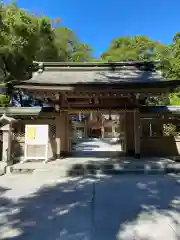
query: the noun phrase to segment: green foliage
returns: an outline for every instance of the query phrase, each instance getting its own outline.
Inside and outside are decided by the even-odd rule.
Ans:
[[[37,19],[38,25],[38,43],[36,51],[34,55],[34,59],[37,61],[58,61],[58,53],[57,49],[55,45],[55,35],[52,29],[51,22],[51,20],[47,17],[43,16]]]
[[[85,44],[79,41],[79,39],[78,39],[73,31],[65,27],[62,26],[54,29],[55,39],[55,44],[56,48],[58,51],[58,61],[63,61],[82,62],[86,61],[90,58],[92,50],[88,44]]]
[[[143,60],[158,60],[159,64],[157,65],[157,69],[162,71],[163,76],[172,79],[180,79],[180,33],[177,33],[174,38],[172,45],[168,46],[161,43],[157,41],[153,41],[146,36],[135,36],[133,37],[127,36],[115,38],[111,43],[107,51],[101,55],[101,59],[109,61],[120,61]],[[152,97],[147,100],[147,105],[167,105],[171,104],[176,105],[180,105],[180,96],[176,93],[175,93],[165,97]]]
[[[9,105],[10,100],[10,96],[6,94],[0,94],[0,107],[5,107]]]
[[[32,14],[28,13],[24,10],[19,8],[16,4],[12,4],[6,5],[1,4],[1,16],[2,20],[1,24],[0,41],[0,53],[4,62],[6,73],[5,71],[6,79],[4,80],[18,79],[26,75],[28,66],[32,63],[33,58],[36,51],[36,47],[38,43],[38,33],[37,35],[38,27],[38,23],[36,18]]]
[[[80,41],[72,30],[62,26],[59,26],[59,18],[51,19],[46,16],[40,16],[38,17],[24,9],[19,8],[16,3],[6,4],[0,3],[0,25],[1,29],[0,34],[0,83],[4,82],[6,85],[8,82],[8,89],[11,94],[11,86],[10,82],[14,80],[28,79],[31,75],[31,68],[33,61],[87,61],[91,55],[91,50],[90,46]],[[1,95],[0,105],[6,104],[8,100]]]
[[[147,99],[146,104],[150,106],[165,106],[170,105],[170,100],[168,96],[164,95],[165,96],[152,96]]]
[[[88,44],[81,43],[72,30],[59,26],[57,19],[52,20],[46,16],[42,16],[38,17],[31,13],[23,9],[19,8],[15,3],[6,5],[4,4],[0,4],[0,23],[1,27],[0,38],[0,57],[1,55],[0,64],[0,81],[7,82],[13,80],[19,80],[29,78],[31,73],[29,66],[32,64],[33,60],[40,61],[87,61],[91,54],[91,49]]]
[[[107,60],[120,61],[141,60],[159,60],[163,61],[168,60],[169,56],[170,56],[170,52],[168,47],[159,42],[151,40],[146,36],[136,36],[132,37],[128,36],[123,36],[125,37],[119,37],[114,39],[111,43],[107,51],[101,55],[102,59]]]
[[[169,95],[170,105],[173,105],[180,106],[180,93],[172,93]]]

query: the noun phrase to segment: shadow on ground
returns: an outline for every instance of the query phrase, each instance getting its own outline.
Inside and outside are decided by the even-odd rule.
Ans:
[[[169,159],[161,158],[155,159],[143,158],[139,160],[132,157],[127,158],[129,157],[114,156],[114,157],[107,158],[109,157],[102,159],[97,157],[92,160],[88,160],[80,162],[75,162],[68,166],[67,175],[72,177],[73,176],[79,176],[96,175],[100,173],[103,174],[112,176],[122,174],[132,173],[135,174],[149,172],[152,174],[169,173],[179,173],[180,169],[178,168],[173,167],[174,162],[173,162]]]
[[[27,197],[25,197],[15,200],[5,197],[4,193],[10,189],[0,189],[1,198],[0,199],[0,240],[19,240],[37,240],[41,239],[46,240],[83,240],[87,239],[100,240],[114,240],[118,236],[120,240],[139,239],[166,239],[171,240],[176,239],[180,239],[177,234],[180,228],[180,217],[179,213],[180,201],[180,188],[178,176],[136,176],[106,177],[99,178],[80,178],[59,183],[57,182],[43,187],[36,192]]]

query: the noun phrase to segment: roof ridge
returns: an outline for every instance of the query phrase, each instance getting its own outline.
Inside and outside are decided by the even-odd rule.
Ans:
[[[155,67],[156,64],[159,63],[159,60],[155,60],[157,61],[114,61],[96,62],[36,62],[38,61],[33,62],[33,63],[38,65],[40,69],[44,68],[45,67],[96,67],[102,67],[108,66],[106,67],[130,66],[143,66],[150,65]]]

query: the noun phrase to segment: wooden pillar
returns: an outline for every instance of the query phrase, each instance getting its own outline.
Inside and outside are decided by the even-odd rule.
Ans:
[[[59,159],[59,158],[67,156],[69,151],[69,129],[68,112],[64,111],[62,112],[60,112],[59,116],[56,117],[56,158]]]
[[[104,139],[104,118],[102,117],[101,122],[102,126],[101,124],[101,138]]]
[[[135,153],[134,153],[136,158],[140,158],[140,136],[141,126],[140,119],[140,115],[139,111],[134,111],[134,145]]]
[[[84,137],[87,138],[88,134],[88,124],[87,119],[85,119],[84,126]]]
[[[67,111],[65,111],[61,113],[62,115],[62,119],[63,123],[61,127],[61,131],[63,132],[62,140],[63,140],[62,144],[61,153],[62,156],[67,156],[69,153],[69,116]]]
[[[67,126],[68,124],[67,130],[68,128],[67,136],[68,146],[68,150],[67,154],[70,155],[71,155],[72,149],[72,139],[73,135],[72,128],[72,117],[71,119],[69,114],[67,114]]]
[[[120,140],[121,144],[121,149],[125,154],[126,152],[126,113],[120,113],[119,118],[119,127],[118,134],[119,132],[118,136]]]
[[[115,136],[115,126],[113,120],[112,122],[112,138],[116,137]]]
[[[61,155],[61,126],[60,128],[61,124],[61,117],[59,116],[57,116],[55,122],[56,120],[56,159],[60,159]]]
[[[130,112],[126,112],[125,119],[126,135],[125,139],[126,143],[125,142],[126,148],[126,155],[130,156],[134,156],[135,149],[134,148],[134,112],[132,111]]]
[[[91,110],[90,114],[90,118],[89,116],[91,122],[93,119],[93,112]]]

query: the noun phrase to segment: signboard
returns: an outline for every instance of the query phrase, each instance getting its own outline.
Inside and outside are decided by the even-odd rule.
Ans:
[[[46,144],[48,141],[48,125],[26,125],[25,130],[25,138],[26,142],[28,142],[30,144],[39,144],[37,145]]]
[[[48,138],[49,126],[47,125],[26,125],[25,128],[25,147],[24,158],[23,162],[27,160],[29,160],[44,159],[46,162],[48,158]]]

